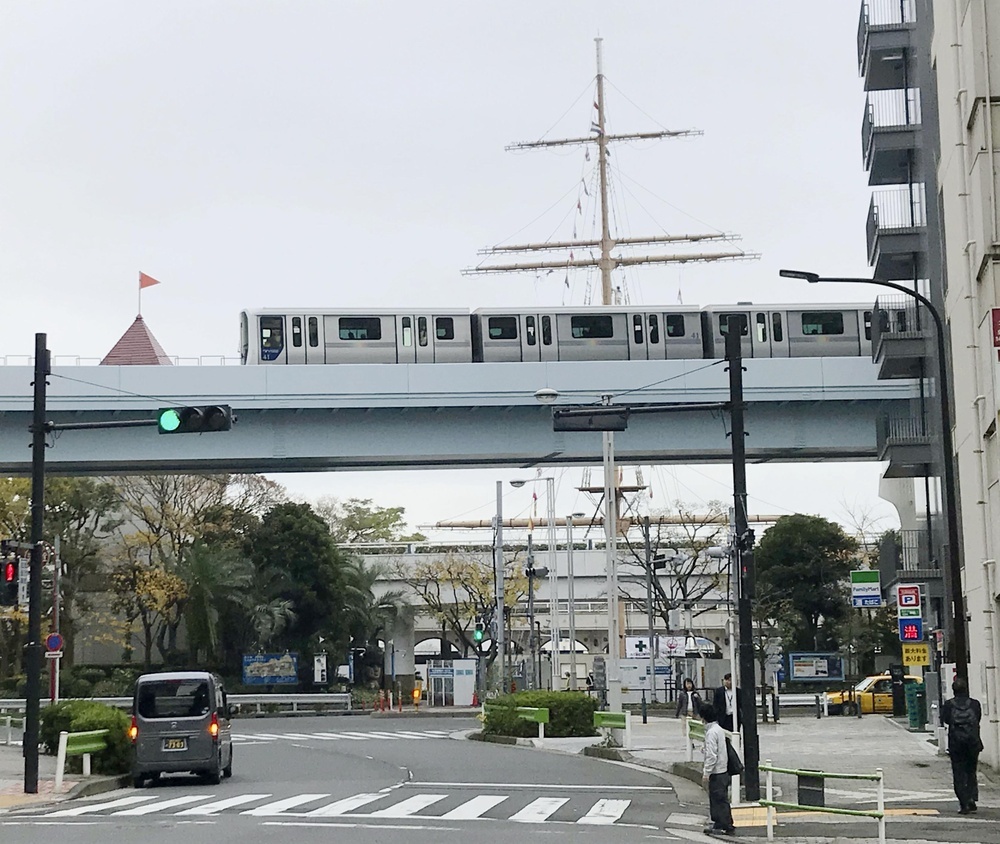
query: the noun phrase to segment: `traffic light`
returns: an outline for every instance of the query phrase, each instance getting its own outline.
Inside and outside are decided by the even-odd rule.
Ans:
[[[226,405],[205,406],[165,408],[158,411],[158,430],[160,434],[203,433],[231,430],[233,418],[230,406]]]
[[[16,558],[8,558],[2,562],[0,572],[0,605],[9,606],[16,606],[18,603],[18,562]]]
[[[483,641],[485,633],[485,625],[481,620],[476,622],[476,623],[473,635],[474,641],[477,643],[481,643]]]

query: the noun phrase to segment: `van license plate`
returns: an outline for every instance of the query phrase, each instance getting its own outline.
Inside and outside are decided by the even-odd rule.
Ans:
[[[182,751],[187,749],[187,742],[186,738],[169,738],[163,740],[163,749],[166,751]]]

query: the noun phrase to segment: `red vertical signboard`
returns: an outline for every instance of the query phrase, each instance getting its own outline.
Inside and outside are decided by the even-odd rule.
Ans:
[[[993,347],[997,349],[998,361],[1000,361],[1000,308],[991,308],[991,316],[992,338]]]

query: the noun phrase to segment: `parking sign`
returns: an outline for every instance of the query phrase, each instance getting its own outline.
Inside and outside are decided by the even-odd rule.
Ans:
[[[899,585],[897,588],[897,603],[900,608],[915,608],[920,607],[921,603],[920,596],[920,589],[919,585]]]

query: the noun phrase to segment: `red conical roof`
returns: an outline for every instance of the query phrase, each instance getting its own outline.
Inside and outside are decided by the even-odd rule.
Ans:
[[[172,365],[172,362],[144,322],[143,318],[139,315],[101,362],[101,365]]]

